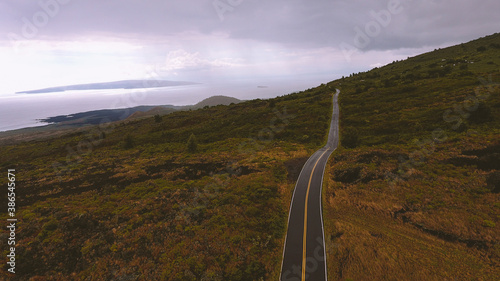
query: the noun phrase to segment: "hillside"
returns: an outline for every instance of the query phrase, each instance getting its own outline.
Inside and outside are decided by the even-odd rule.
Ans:
[[[338,87],[343,91],[340,97],[341,119],[341,147],[331,159],[324,192],[325,207],[324,212],[327,236],[329,280],[499,280],[500,200],[500,33],[474,41],[421,55],[329,83],[333,87]]]
[[[179,111],[157,118],[153,117],[85,128],[53,138],[46,138],[0,146],[1,166],[14,168],[17,172],[18,233],[20,237],[17,248],[19,271],[15,278],[22,280],[34,277],[44,280],[91,278],[117,279],[172,280],[193,280],[203,278],[230,280],[276,279],[279,273],[288,207],[296,176],[308,155],[323,142],[329,121],[332,90],[324,87],[270,100],[253,100],[227,106],[220,105],[189,111]],[[188,151],[187,141],[193,133],[196,139],[195,151]],[[7,204],[6,198],[2,196],[2,204]]]
[[[323,207],[329,280],[499,280],[500,207],[498,189],[500,133],[500,86],[500,35],[496,34],[472,42],[432,52],[330,82],[308,90],[267,100],[256,100],[171,113],[160,118],[150,117],[85,128],[53,137],[0,145],[0,165],[5,169],[16,169],[18,236],[16,255],[19,270],[13,280],[100,280],[278,280],[289,206],[295,182],[305,161],[318,148],[324,145],[331,114],[331,95],[340,88],[341,146],[330,158],[324,181]],[[1,277],[7,278],[5,249]],[[7,206],[7,198],[2,195],[0,204]],[[2,233],[1,243],[7,243],[6,233]],[[0,218],[5,221],[8,215],[1,213]]]
[[[95,110],[71,114],[50,117],[39,120],[49,124],[44,126],[19,129],[5,132],[0,132],[0,143],[9,144],[24,140],[31,140],[50,137],[56,137],[65,133],[74,133],[79,132],[80,128],[89,125],[97,125],[106,122],[113,122],[125,120],[129,121],[140,118],[152,117],[156,115],[159,117],[180,110],[189,110],[202,108],[208,106],[227,105],[239,103],[241,100],[231,97],[223,96],[214,96],[205,99],[194,105],[177,106],[171,105],[149,106],[140,106],[128,108]]]

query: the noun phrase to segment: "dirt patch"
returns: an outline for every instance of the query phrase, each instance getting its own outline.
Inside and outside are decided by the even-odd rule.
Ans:
[[[412,225],[425,232],[438,238],[448,242],[458,242],[466,244],[466,246],[471,248],[475,248],[479,250],[487,250],[491,247],[487,241],[472,239],[465,239],[458,236],[454,234],[443,231],[437,230],[432,229],[428,228],[421,224],[411,222]]]
[[[445,164],[446,163],[452,164],[456,166],[475,166],[479,169],[487,171],[500,169],[500,145],[496,144],[482,149],[468,150],[462,152],[462,155],[458,156],[445,160]]]
[[[349,167],[345,169],[340,169],[334,170],[333,175],[333,179],[336,181],[344,183],[353,183],[359,180],[360,180],[360,174],[362,170],[362,167],[358,166],[354,167]]]

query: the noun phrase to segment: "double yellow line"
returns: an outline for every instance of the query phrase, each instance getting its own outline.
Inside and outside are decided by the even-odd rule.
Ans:
[[[313,167],[309,180],[305,199],[304,220],[303,244],[303,251],[302,272],[302,281],[305,281],[306,265],[306,245],[307,225],[307,220],[308,200],[310,188],[310,187],[313,175],[316,167],[318,163],[326,152],[328,151],[326,150],[325,150],[318,159]]]

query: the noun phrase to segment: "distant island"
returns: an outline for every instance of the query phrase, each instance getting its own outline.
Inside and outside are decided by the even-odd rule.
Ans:
[[[41,93],[62,92],[72,90],[90,90],[113,89],[132,89],[149,88],[170,87],[175,86],[194,85],[199,83],[180,81],[154,80],[124,80],[120,81],[97,83],[83,84],[64,86],[46,88],[42,89],[32,90],[26,91],[16,92],[16,94],[36,94]]]

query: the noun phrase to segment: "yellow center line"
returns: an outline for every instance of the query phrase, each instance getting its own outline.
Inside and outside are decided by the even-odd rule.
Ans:
[[[315,169],[319,161],[323,156],[326,152],[328,150],[325,150],[318,159],[315,164],[311,172],[311,173],[308,184],[305,201],[304,216],[304,223],[303,244],[303,251],[302,272],[302,281],[305,281],[305,277],[306,259],[306,245],[307,225],[307,220],[308,200],[309,192],[312,179]]]

